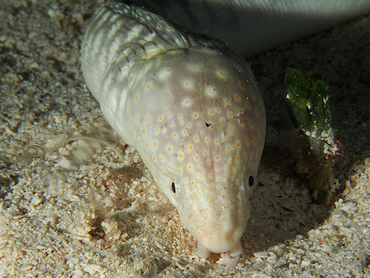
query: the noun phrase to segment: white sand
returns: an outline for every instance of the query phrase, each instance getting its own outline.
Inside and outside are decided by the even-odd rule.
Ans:
[[[370,18],[366,16],[311,37],[249,59],[266,102],[267,118],[267,140],[260,171],[260,184],[252,198],[252,214],[242,242],[246,253],[239,261],[236,268],[225,270],[220,255],[215,254],[208,260],[195,257],[196,242],[182,226],[175,210],[143,173],[139,158],[132,148],[125,146],[110,129],[103,118],[98,104],[84,86],[79,60],[79,49],[88,20],[102,2],[56,1],[1,1],[0,19],[0,94],[1,98],[0,123],[1,136],[0,153],[0,277],[218,277],[344,277],[361,277],[370,276],[370,50]],[[305,72],[312,70],[317,77],[326,81],[333,93],[334,117],[339,135],[346,145],[343,158],[337,161],[333,167],[334,180],[327,186],[327,191],[333,199],[333,203],[326,205],[315,204],[310,193],[311,172],[305,173],[306,161],[299,155],[284,101],[284,71],[287,66],[293,66]],[[107,141],[111,146],[90,140],[69,140],[79,136],[86,136]]]

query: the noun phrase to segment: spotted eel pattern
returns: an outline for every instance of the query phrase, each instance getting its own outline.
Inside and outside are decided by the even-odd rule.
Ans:
[[[159,16],[139,7],[116,2],[107,2],[95,15],[87,31],[82,47],[81,55],[83,73],[88,87],[99,102],[105,118],[127,143],[135,147],[160,189],[177,209],[182,222],[198,241],[198,255],[206,257],[211,253],[230,252],[231,257],[242,254],[240,239],[246,227],[250,211],[249,197],[256,184],[256,176],[264,144],[265,132],[265,111],[263,101],[248,65],[243,58],[229,49],[219,41],[180,31]]]

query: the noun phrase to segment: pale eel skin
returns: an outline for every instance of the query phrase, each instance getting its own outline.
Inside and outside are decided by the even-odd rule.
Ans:
[[[303,37],[328,28],[355,17],[370,12],[370,0],[364,0],[181,0],[138,0],[134,1],[144,5],[165,18],[170,22],[197,33],[209,35],[227,43],[234,49],[246,57],[263,52],[271,48]]]
[[[198,256],[208,257],[211,252],[218,253],[229,252],[230,256],[237,256],[243,253],[240,238],[245,230],[250,212],[249,198],[256,185],[257,172],[264,145],[266,120],[264,104],[250,68],[244,59],[220,41],[193,34],[169,23],[162,17],[150,11],[161,12],[158,8],[149,4],[151,11],[144,9],[141,5],[107,2],[95,15],[87,31],[81,52],[82,70],[88,87],[100,104],[103,114],[113,129],[117,131],[123,139],[137,150],[159,188],[177,209],[182,223],[198,241]],[[262,14],[261,9],[279,1],[225,1],[229,17],[243,21],[235,16],[240,5],[254,5],[257,17]],[[201,23],[195,28],[183,22],[180,15],[176,17],[175,23],[197,31],[210,34],[224,40],[229,38]],[[163,7],[163,15],[169,17],[179,11],[174,1],[158,1]],[[215,11],[209,8],[213,2],[220,5],[220,1],[186,1],[187,7],[207,5],[208,15]],[[234,33],[230,32],[230,42],[234,48],[246,54],[257,52],[250,43],[250,52],[233,39]],[[181,10],[189,17],[193,9]],[[291,3],[304,1],[284,1]],[[251,28],[258,25],[258,21]]]

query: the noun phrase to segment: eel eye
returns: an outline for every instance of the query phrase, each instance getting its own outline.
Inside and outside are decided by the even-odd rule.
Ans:
[[[253,176],[251,175],[250,174],[248,181],[248,184],[251,188],[254,184],[255,180]]]
[[[176,193],[176,189],[174,181],[172,184],[172,189],[173,193]]]

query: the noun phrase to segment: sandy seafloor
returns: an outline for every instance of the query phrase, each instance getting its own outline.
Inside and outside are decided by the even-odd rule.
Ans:
[[[252,212],[243,240],[245,255],[241,257],[236,267],[226,270],[219,255],[214,255],[209,259],[201,259],[195,256],[196,242],[180,223],[176,211],[147,178],[138,156],[131,147],[126,146],[109,127],[103,118],[98,104],[85,87],[79,60],[79,50],[87,23],[103,1],[41,1],[27,0],[9,1],[1,0],[0,5],[0,86],[1,90],[0,129],[0,277],[366,277],[370,277],[370,22],[367,15],[329,30],[249,59],[265,101],[267,113],[267,138],[259,176],[260,183],[251,198]],[[334,107],[333,112],[338,134],[345,145],[343,157],[337,160],[330,171],[334,175],[326,190],[333,201],[320,206],[312,197],[312,180],[316,175],[308,172],[304,157],[300,156],[284,101],[284,71],[288,65],[306,72],[312,70],[317,77],[326,81],[332,91]],[[96,140],[109,141],[109,148]],[[93,139],[77,140],[82,135]]]

